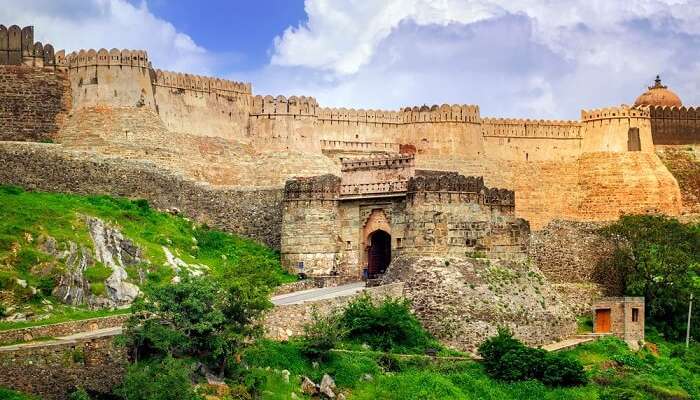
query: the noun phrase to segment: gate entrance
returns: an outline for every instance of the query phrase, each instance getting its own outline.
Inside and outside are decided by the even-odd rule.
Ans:
[[[611,326],[611,309],[596,309],[595,312],[595,333],[606,333],[610,332]]]
[[[389,265],[391,260],[391,236],[386,232],[382,230],[377,230],[370,235],[369,240],[369,246],[367,252],[368,265],[367,270],[369,279],[374,279],[379,275],[384,273]]]

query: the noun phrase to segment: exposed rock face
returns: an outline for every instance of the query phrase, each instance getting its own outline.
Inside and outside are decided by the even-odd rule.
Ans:
[[[98,218],[90,217],[84,217],[94,248],[94,253],[88,248],[70,241],[63,245],[59,245],[53,237],[46,237],[41,239],[40,248],[45,252],[64,262],[66,269],[52,293],[65,304],[76,305],[88,304],[92,307],[112,307],[130,304],[140,292],[137,286],[126,281],[128,276],[125,267],[143,262],[141,251],[132,241],[124,237],[120,231],[107,225]],[[88,267],[93,266],[97,262],[101,263],[113,271],[104,283],[106,290],[105,296],[96,296],[90,292],[90,284],[83,274]],[[65,246],[65,250],[58,249]]]
[[[89,304],[92,297],[89,287],[89,282],[85,279],[84,274],[85,269],[94,263],[94,259],[90,250],[71,241],[67,245],[67,249],[61,252],[58,251],[55,239],[50,237],[43,243],[43,250],[59,259],[64,260],[66,267],[66,271],[61,277],[57,285],[53,291],[53,295],[66,304],[75,305]]]
[[[112,273],[105,283],[108,299],[116,305],[127,304],[132,302],[139,293],[138,287],[132,283],[126,282],[127,277],[126,266],[134,265],[141,262],[141,251],[131,240],[124,238],[120,231],[105,225],[105,223],[98,218],[86,217],[89,232],[94,244],[96,260],[108,267],[112,269]]]
[[[473,352],[484,339],[495,334],[498,326],[509,326],[518,338],[531,345],[537,345],[557,340],[573,334],[576,329],[575,316],[571,307],[564,302],[536,267],[520,262],[448,257],[404,256],[400,255],[394,260],[383,278],[384,283],[399,281],[405,282],[404,294],[411,301],[416,315],[430,332],[443,342],[460,350]]]

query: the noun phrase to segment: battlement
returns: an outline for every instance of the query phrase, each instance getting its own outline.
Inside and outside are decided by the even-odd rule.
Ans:
[[[483,177],[465,176],[455,173],[445,173],[443,174],[422,174],[409,179],[407,185],[407,192],[414,197],[420,193],[448,193],[469,194],[463,199],[468,202],[476,201],[482,204],[493,206],[502,206],[515,207],[515,192],[507,189],[489,188],[484,185]]]
[[[85,67],[100,66],[110,66],[150,68],[151,66],[148,57],[147,52],[143,50],[115,49],[107,50],[103,48],[98,50],[92,49],[83,49],[66,54],[63,50],[57,53],[57,64],[70,69],[76,69]]]
[[[286,181],[284,189],[284,200],[336,200],[339,192],[341,179],[335,175],[327,174],[325,175],[310,177],[298,177]]]
[[[14,24],[7,29],[4,25],[0,25],[0,65],[25,65],[39,67],[55,67],[56,63],[54,51],[54,47],[50,44],[43,44],[40,42],[34,42],[34,30],[33,26],[29,26],[22,28]]]
[[[221,79],[161,70],[159,69],[155,71],[155,77],[152,83],[155,86],[186,90],[205,92],[209,93],[214,92],[228,92],[240,94],[252,94],[252,87],[250,83],[232,81]]]
[[[681,106],[683,107],[659,106],[651,106],[646,108],[650,111],[649,112],[651,118],[671,119],[700,119],[700,106],[696,107],[689,107]]]
[[[397,111],[371,110],[359,109],[333,108],[318,108],[318,119],[322,121],[331,122],[350,122],[365,123],[396,124],[404,123],[404,116],[401,112]]]
[[[383,152],[396,153],[400,152],[400,144],[389,142],[377,142],[355,141],[324,140],[322,138],[321,143],[321,150],[328,150],[352,151],[365,152]]]
[[[588,110],[581,110],[581,120],[584,122],[613,119],[626,118],[650,118],[650,113],[648,108],[637,108],[621,105],[622,106]]]
[[[293,96],[287,98],[281,95],[274,97],[270,95],[263,96],[257,95],[253,97],[253,103],[251,115],[258,116],[270,116],[274,115],[285,116],[316,116],[318,107],[316,99],[312,97],[300,96],[301,97]]]
[[[410,168],[415,166],[415,159],[413,155],[398,154],[394,155],[386,155],[374,157],[347,159],[348,160],[342,160],[341,172],[345,172],[365,170],[390,169],[399,168]]]
[[[485,118],[481,120],[482,122],[482,136],[507,137],[557,138],[569,138],[580,139],[582,135],[581,131],[582,125],[579,121],[557,120],[541,120],[519,119]]]
[[[443,104],[439,106],[435,105],[429,106],[425,105],[421,106],[407,107],[403,108],[404,122],[409,123],[434,122],[463,122],[476,123],[480,122],[480,113],[478,105],[453,105]]]

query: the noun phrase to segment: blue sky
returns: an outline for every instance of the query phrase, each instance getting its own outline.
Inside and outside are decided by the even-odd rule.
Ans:
[[[322,106],[387,109],[416,105],[449,103],[479,104],[482,116],[577,119],[581,110],[630,103],[651,84],[656,73],[689,105],[700,105],[700,0],[234,0],[0,0],[0,23],[34,25],[37,39],[70,50],[117,47],[147,50],[154,67],[252,82],[254,94],[315,96]]]
[[[173,24],[178,31],[185,32],[199,45],[222,56],[220,60],[221,64],[217,66],[218,72],[226,74],[232,70],[248,70],[260,68],[268,63],[274,43],[274,38],[290,26],[300,25],[306,18],[303,0],[268,0],[264,1],[218,0],[204,2],[200,0],[150,0],[147,5],[153,14]],[[130,0],[131,4],[139,5],[141,0]]]

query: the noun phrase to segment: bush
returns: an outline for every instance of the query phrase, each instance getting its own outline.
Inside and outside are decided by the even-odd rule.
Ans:
[[[133,364],[128,368],[122,384],[114,392],[125,400],[202,400],[201,396],[194,391],[189,375],[190,369],[188,365],[182,361],[167,356],[165,359]]]
[[[573,386],[586,383],[587,379],[582,364],[578,361],[559,354],[551,354],[541,349],[529,348],[513,337],[512,333],[506,328],[499,328],[497,335],[486,340],[480,345],[478,351],[483,359],[483,363],[487,373],[496,379],[508,382],[522,381],[536,379],[550,386]]]
[[[315,308],[312,312],[312,321],[304,326],[304,334],[302,342],[302,351],[306,356],[323,361],[328,361],[329,351],[335,347],[342,340],[346,333],[340,322],[341,315],[337,311],[333,311],[325,316],[320,315]]]
[[[388,298],[376,306],[368,295],[363,295],[347,305],[340,318],[340,323],[347,331],[348,339],[368,344],[373,348],[378,350],[387,351],[391,349],[405,351],[422,351],[435,344],[433,340],[423,328],[411,311],[407,300]]]
[[[69,400],[90,400],[90,397],[88,393],[83,388],[79,387],[77,389],[70,393],[69,398]]]
[[[544,366],[540,380],[545,384],[551,386],[573,386],[582,385],[587,382],[587,378],[583,366],[578,360],[572,359],[560,354],[555,353],[546,355]]]

